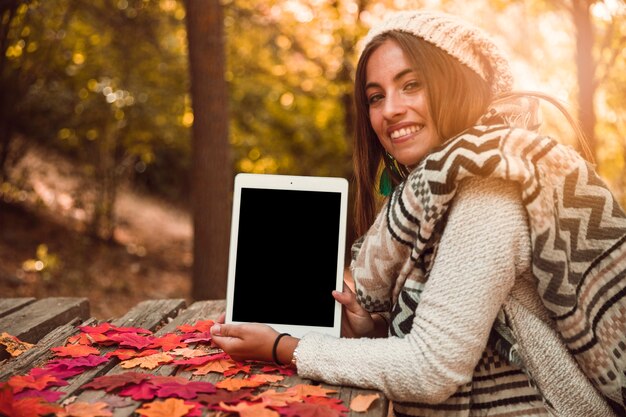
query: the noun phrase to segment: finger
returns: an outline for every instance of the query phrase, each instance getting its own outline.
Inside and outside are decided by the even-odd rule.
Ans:
[[[222,312],[218,317],[216,321],[214,322],[222,324],[225,323],[225,317],[226,313],[224,312]]]
[[[212,326],[210,330],[212,336],[225,337],[238,337],[239,333],[237,325],[227,324],[223,324],[217,323]]]

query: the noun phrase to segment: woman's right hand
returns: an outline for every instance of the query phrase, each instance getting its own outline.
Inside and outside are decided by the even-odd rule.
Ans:
[[[376,324],[371,314],[360,305],[356,299],[356,295],[349,286],[348,283],[344,282],[343,292],[335,291],[332,292],[333,297],[342,305],[343,313],[341,333],[342,337],[355,338],[369,336],[373,336],[376,328]]]

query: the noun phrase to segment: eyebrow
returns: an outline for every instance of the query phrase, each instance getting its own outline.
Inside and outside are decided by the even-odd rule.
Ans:
[[[393,77],[393,81],[397,81],[407,74],[414,72],[413,68],[408,68],[403,70],[398,73]],[[369,88],[378,87],[380,87],[380,84],[374,82],[370,82],[365,84],[365,91]]]

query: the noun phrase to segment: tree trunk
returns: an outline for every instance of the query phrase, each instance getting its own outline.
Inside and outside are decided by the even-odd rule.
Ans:
[[[579,90],[578,94],[579,110],[579,118],[583,132],[588,142],[591,154],[594,161],[596,160],[597,148],[595,133],[596,116],[594,106],[595,84],[595,63],[592,52],[594,41],[593,25],[591,20],[590,9],[590,2],[587,0],[572,0],[572,16],[576,32],[576,53],[577,75]]]
[[[228,250],[230,226],[232,174],[228,137],[228,98],[226,82],[224,78],[225,62],[222,9],[219,0],[186,0],[186,21],[187,25],[192,104],[194,112],[194,121],[192,129],[192,169],[191,176],[193,231],[194,235],[193,256],[192,299],[216,299],[225,297],[228,262]]]

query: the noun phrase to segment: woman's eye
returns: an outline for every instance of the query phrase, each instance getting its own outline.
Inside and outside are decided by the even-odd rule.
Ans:
[[[404,89],[408,91],[416,90],[420,88],[421,84],[417,81],[410,81],[405,84]]]
[[[368,97],[368,103],[369,105],[373,105],[380,101],[381,100],[383,96],[380,94],[374,94]]]

